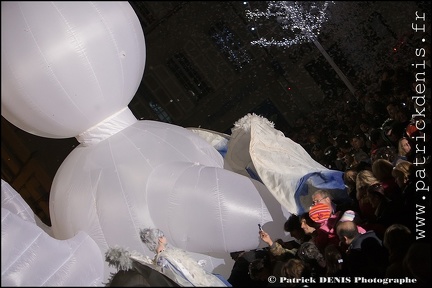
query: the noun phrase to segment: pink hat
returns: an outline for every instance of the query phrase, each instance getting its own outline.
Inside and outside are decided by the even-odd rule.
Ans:
[[[347,210],[347,212],[346,210],[342,216],[339,221],[341,222],[354,221],[355,216],[355,212],[352,210]]]
[[[331,209],[328,204],[318,203],[316,205],[312,206],[311,207],[309,211],[309,216],[311,219],[312,220],[317,223],[322,223],[329,219],[331,215]]]

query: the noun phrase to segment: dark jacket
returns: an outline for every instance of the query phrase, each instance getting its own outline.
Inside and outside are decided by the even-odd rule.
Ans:
[[[347,265],[351,276],[375,277],[380,278],[384,277],[386,269],[388,265],[388,254],[387,249],[383,247],[382,242],[377,236],[373,230],[370,230],[363,234],[360,234],[354,238],[348,248],[346,259]]]

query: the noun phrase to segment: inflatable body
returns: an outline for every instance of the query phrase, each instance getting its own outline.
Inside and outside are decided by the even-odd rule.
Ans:
[[[162,230],[170,243],[189,252],[194,258],[207,260],[206,270],[213,271],[230,259],[229,252],[254,249],[265,245],[258,237],[258,223],[274,238],[287,239],[282,226],[290,214],[297,211],[295,196],[298,180],[306,173],[322,171],[326,169],[317,163],[298,145],[258,117],[246,117],[237,123],[229,140],[222,136],[214,144],[208,134],[165,123],[145,120],[137,120],[127,106],[139,87],[143,75],[146,53],[144,37],[138,18],[128,2],[8,2],[2,1],[2,36],[1,63],[2,115],[14,125],[34,135],[53,138],[76,137],[81,144],[70,153],[57,171],[51,188],[49,208],[52,225],[49,229],[55,239],[69,241],[87,235],[96,243],[99,255],[104,255],[108,248],[117,245],[152,255],[139,239],[139,229],[156,227]],[[104,278],[105,283],[114,269],[105,263]],[[231,266],[223,274],[228,279]],[[36,274],[33,285],[40,285]]]
[[[1,215],[1,264],[1,286],[102,286],[104,273],[103,264],[103,258],[96,243],[85,232],[81,232],[67,240],[61,241],[52,237],[38,225],[44,226],[22,198],[9,184],[2,180],[1,195],[2,204]]]
[[[257,232],[257,224],[272,225],[281,237],[286,236],[280,228],[284,220],[281,216],[276,224],[260,194],[270,194],[262,183],[223,168],[223,158],[213,146],[189,130],[173,125],[148,121],[137,121],[127,106],[137,90],[142,78],[145,64],[145,44],[143,32],[136,14],[127,2],[2,2],[2,74],[2,115],[14,125],[34,135],[53,138],[76,137],[81,144],[65,159],[55,176],[50,195],[50,211],[53,237],[66,241],[83,230],[97,243],[102,255],[110,246],[121,245],[140,252],[146,249],[139,240],[138,233],[140,228],[157,227],[164,230],[169,241],[178,247],[197,253],[225,253],[256,248],[261,244]],[[275,201],[277,214],[283,215],[280,205]],[[111,270],[105,263],[105,280]]]

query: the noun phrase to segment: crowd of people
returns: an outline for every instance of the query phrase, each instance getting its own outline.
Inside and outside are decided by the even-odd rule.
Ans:
[[[410,67],[383,68],[376,79],[364,76],[354,98],[325,99],[316,110],[297,121],[297,127],[287,136],[301,145],[318,162],[330,169],[343,171],[343,178],[350,200],[337,204],[328,190],[317,190],[311,195],[313,203],[308,212],[301,215],[292,214],[282,229],[296,240],[284,242],[280,239],[273,240],[266,231],[259,231],[259,236],[269,246],[263,249],[231,253],[235,262],[228,281],[235,287],[298,286],[310,286],[304,281],[310,277],[360,277],[382,279],[398,279],[406,277],[416,279],[412,286],[425,286],[431,284],[430,263],[430,243],[415,237],[417,232],[416,205],[418,201],[416,182],[419,176],[428,188],[430,181],[430,153],[421,147],[430,147],[430,49],[425,60],[425,79],[424,86],[425,103],[420,107],[415,101],[417,79]],[[429,212],[430,200],[421,203]],[[276,283],[269,283],[268,276],[276,276]],[[423,121],[421,130],[415,121]],[[426,117],[419,118],[419,108]],[[279,279],[287,279],[281,284]]]

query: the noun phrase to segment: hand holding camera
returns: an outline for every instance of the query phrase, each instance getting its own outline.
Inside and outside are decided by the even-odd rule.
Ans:
[[[273,242],[270,237],[268,233],[263,230],[260,224],[258,224],[259,228],[259,234],[262,240],[270,246],[274,243]]]

